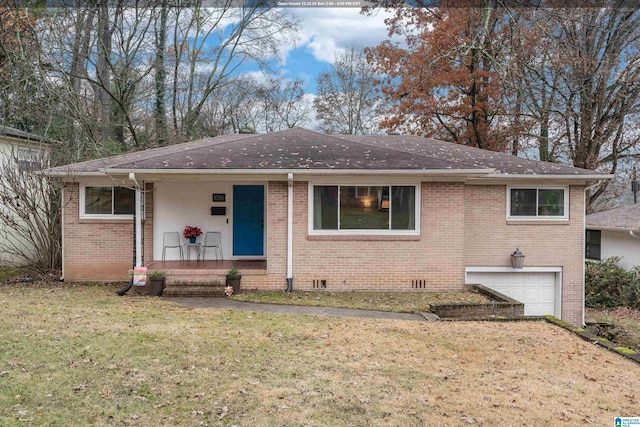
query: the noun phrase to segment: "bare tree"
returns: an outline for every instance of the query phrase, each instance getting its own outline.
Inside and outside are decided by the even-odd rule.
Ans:
[[[256,130],[257,118],[254,112],[257,102],[254,96],[256,85],[255,79],[249,76],[242,76],[237,78],[222,82],[218,86],[213,92],[211,97],[203,105],[202,110],[194,126],[194,131],[201,136],[215,136],[227,133],[236,133],[244,129]]]
[[[167,0],[163,0],[160,6],[159,15],[159,19],[156,19],[155,34],[155,45],[156,49],[154,69],[155,73],[155,104],[154,115],[158,144],[162,146],[167,143],[167,131],[166,108],[165,96],[166,88],[166,76],[165,55],[167,35],[167,27],[168,11]]]
[[[379,114],[381,101],[378,90],[373,83],[375,76],[373,67],[368,63],[362,47],[354,44],[342,54],[337,56],[335,62],[328,71],[321,73],[317,78],[318,97],[313,101],[317,117],[320,121],[322,130],[344,134],[362,134],[371,133],[377,126],[375,120]]]
[[[310,112],[310,105],[305,99],[305,95],[303,87],[303,81],[299,79],[293,81],[277,77],[271,77],[264,83],[257,85],[254,95],[260,107],[256,112],[256,116],[261,116],[261,124],[260,128],[267,132],[272,132],[295,127],[306,123]]]
[[[526,20],[513,28],[512,50],[517,60],[512,62],[518,82],[514,87],[523,97],[525,104],[523,113],[529,116],[537,123],[539,151],[541,160],[565,160],[578,167],[616,173],[623,159],[637,157],[640,138],[635,130],[640,119],[640,13],[628,0],[611,0],[597,8],[556,8],[526,11]],[[589,190],[588,205],[592,205],[611,183],[607,179]]]
[[[263,67],[267,67],[267,60],[277,56],[284,42],[295,40],[296,23],[292,18],[280,10],[270,8],[261,1],[253,2],[250,6],[242,8],[235,7],[233,1],[227,1],[220,7],[211,10],[203,7],[201,1],[189,2],[190,8],[177,8],[173,10],[173,38],[171,47],[173,66],[171,86],[171,110],[174,133],[188,140],[198,136],[195,126],[204,107],[218,87],[226,83],[243,63],[250,61]]]
[[[45,158],[20,159],[15,151],[12,156],[4,158],[0,163],[0,240],[2,247],[0,254],[0,264],[26,267],[36,272],[44,272],[60,268],[61,252],[61,229],[60,225],[61,213],[59,193],[60,187],[38,172],[49,160]]]

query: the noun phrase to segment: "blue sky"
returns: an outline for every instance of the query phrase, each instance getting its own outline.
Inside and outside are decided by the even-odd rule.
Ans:
[[[328,69],[333,62],[336,54],[339,54],[352,44],[357,43],[366,47],[375,46],[384,40],[388,39],[386,26],[383,20],[390,15],[381,10],[373,16],[367,16],[360,14],[360,8],[288,8],[284,10],[300,19],[299,39],[296,47],[286,50],[283,54],[283,63],[274,65],[275,70],[285,77],[291,79],[302,78],[305,83],[305,92],[315,94],[316,90],[315,78],[319,73]]]

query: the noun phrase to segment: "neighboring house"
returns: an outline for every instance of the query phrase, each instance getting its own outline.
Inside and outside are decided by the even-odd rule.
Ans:
[[[0,125],[0,169],[7,167],[15,167],[19,169],[34,170],[38,170],[42,168],[44,160],[48,158],[48,153],[52,144],[58,143],[51,139],[16,129]],[[7,233],[7,228],[0,220],[0,265],[16,262],[15,257],[9,255],[7,249],[8,245],[15,245],[19,248],[23,243],[17,240],[8,241],[13,238],[12,233]],[[0,197],[0,210],[8,209]]]
[[[587,260],[603,260],[614,256],[620,258],[620,265],[626,269],[631,269],[636,266],[640,266],[640,204],[625,206],[586,215],[586,241],[585,252]]]
[[[126,280],[132,263],[132,212],[144,213],[144,223],[135,244],[144,255],[144,264],[161,265],[164,232],[181,232],[186,225],[222,233],[223,257],[228,260],[263,259],[265,267],[261,274],[244,269],[243,288],[282,290],[289,284],[300,290],[324,289],[338,291],[461,291],[465,283],[483,283],[525,303],[525,315],[552,314],[574,324],[583,323],[584,263],[584,191],[586,183],[611,176],[560,164],[545,163],[420,137],[397,135],[375,136],[325,135],[298,128],[270,134],[234,134],[50,169],[48,174],[64,179],[64,280]],[[524,269],[511,268],[511,255],[518,247],[526,256]],[[179,259],[179,251],[167,249],[167,259]],[[142,203],[133,203],[135,189],[140,196]]]
[[[17,160],[18,167],[27,168],[41,167],[42,159],[46,158],[46,155],[49,151],[52,144],[56,144],[57,141],[44,137],[16,129],[0,125],[0,160],[4,160],[13,159]]]

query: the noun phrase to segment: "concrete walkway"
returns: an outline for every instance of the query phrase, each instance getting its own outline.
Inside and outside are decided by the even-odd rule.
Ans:
[[[171,297],[163,299],[183,305],[190,308],[209,308],[242,310],[246,311],[276,313],[293,314],[300,314],[333,317],[348,317],[378,319],[387,319],[421,321],[428,321],[437,320],[437,316],[431,313],[416,314],[410,313],[402,313],[367,310],[350,309],[326,307],[298,306],[291,305],[269,304],[255,303],[234,301],[226,298]]]

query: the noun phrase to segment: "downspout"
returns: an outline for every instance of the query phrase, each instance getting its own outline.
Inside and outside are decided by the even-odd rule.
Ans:
[[[133,182],[135,187],[135,212],[134,216],[135,228],[134,226],[135,234],[135,251],[136,255],[135,260],[135,267],[142,267],[142,223],[141,200],[141,187],[139,183],[136,179],[134,172],[129,173],[129,180]]]
[[[63,184],[61,192],[61,251],[61,260],[62,274],[59,281],[64,281],[65,267],[65,229],[64,225],[65,221],[65,190]],[[79,200],[79,194],[78,197]]]
[[[286,292],[292,292],[293,288],[292,261],[292,254],[293,238],[292,234],[293,230],[293,173],[288,173],[287,215],[287,287]]]
[[[586,230],[586,213],[587,193],[586,188],[583,191],[583,198],[582,239],[582,288],[582,322],[580,326],[585,326],[586,324],[585,314],[586,306],[586,239],[586,234],[584,230]],[[561,304],[564,305],[564,300],[561,293]],[[564,291],[564,284],[561,284],[562,294]],[[564,273],[562,279],[564,282]],[[560,313],[562,319],[562,311]],[[570,192],[570,186],[569,189]]]
[[[134,183],[135,191],[135,208],[133,220],[134,241],[133,258],[133,270],[136,267],[141,266],[142,262],[141,235],[141,198],[140,185],[136,179],[134,173],[129,173],[129,180]],[[128,284],[117,292],[118,296],[124,296],[133,286],[134,275],[132,275]]]

